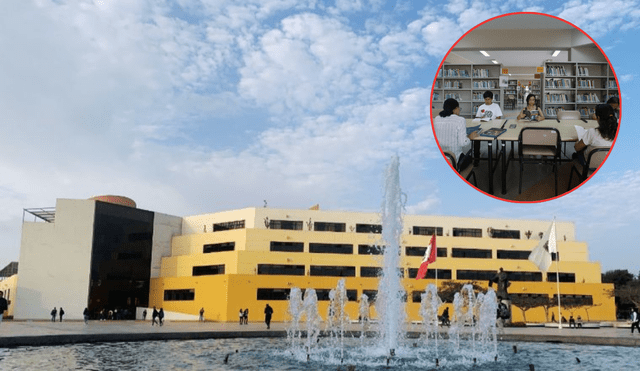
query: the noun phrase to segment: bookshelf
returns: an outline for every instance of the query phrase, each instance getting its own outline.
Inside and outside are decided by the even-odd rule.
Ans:
[[[445,99],[452,98],[456,99],[459,103],[461,108],[461,116],[470,118],[475,116],[475,112],[480,105],[484,104],[483,93],[488,90],[492,91],[494,95],[494,102],[500,105],[501,109],[504,110],[503,101],[503,89],[499,87],[499,78],[501,74],[502,65],[492,64],[451,64],[445,63],[438,72],[437,78],[434,87],[434,92],[432,104],[432,115],[436,115],[442,109],[442,105]]]
[[[579,111],[582,117],[586,118],[593,112],[597,104],[605,103],[609,97],[619,95],[614,74],[608,63],[604,62],[545,62],[543,75],[540,82],[542,90],[541,98],[542,109],[546,117],[557,117],[557,110],[574,110]]]

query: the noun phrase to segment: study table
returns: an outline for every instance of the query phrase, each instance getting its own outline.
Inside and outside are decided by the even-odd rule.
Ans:
[[[554,118],[538,121],[519,120],[513,119],[497,119],[486,122],[480,122],[480,130],[483,131],[493,128],[507,129],[507,130],[495,138],[487,136],[478,136],[472,140],[478,144],[481,142],[487,142],[488,148],[488,159],[489,193],[493,195],[493,175],[495,171],[493,160],[493,144],[496,140],[499,147],[496,148],[496,161],[498,162],[502,157],[502,169],[501,190],[502,194],[506,194],[506,172],[509,161],[513,158],[514,148],[514,142],[518,141],[521,130],[528,127],[541,127],[558,129],[562,143],[578,141],[578,136],[575,126],[580,126],[586,129],[599,127],[596,120],[579,120],[574,119],[558,120]],[[479,124],[471,119],[466,119],[466,127],[473,127]],[[479,146],[474,145],[474,161],[479,160]],[[506,143],[511,141],[511,152],[507,157],[506,150]]]

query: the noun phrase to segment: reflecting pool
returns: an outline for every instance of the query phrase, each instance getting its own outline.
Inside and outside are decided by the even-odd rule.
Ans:
[[[286,338],[265,338],[261,339],[231,339],[184,341],[161,341],[85,344],[49,347],[24,347],[12,349],[0,349],[0,370],[199,370],[413,370],[418,369],[429,370],[437,368],[428,349],[408,343],[405,350],[399,349],[396,357],[390,360],[388,368],[384,357],[359,355],[359,363],[349,363],[349,352],[358,352],[359,339],[346,339],[347,357],[342,365],[338,357],[320,353],[306,361],[306,357],[291,352]],[[475,365],[472,358],[458,357],[453,365],[444,360],[439,365],[438,370],[529,370],[529,365],[533,364],[536,370],[639,370],[640,366],[636,348],[563,344],[499,342],[498,347],[498,359],[476,359]],[[514,344],[517,348],[517,354],[513,350]],[[320,343],[326,340],[321,338]]]

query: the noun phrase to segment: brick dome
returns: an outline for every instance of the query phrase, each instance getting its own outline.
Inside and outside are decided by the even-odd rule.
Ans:
[[[88,199],[93,200],[100,201],[114,204],[136,208],[136,202],[131,199],[127,197],[114,195],[102,195],[100,196],[95,196]]]

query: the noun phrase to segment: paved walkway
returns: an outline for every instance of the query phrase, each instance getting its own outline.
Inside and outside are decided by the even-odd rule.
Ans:
[[[264,323],[251,323],[242,326],[236,323],[199,322],[165,322],[164,326],[151,326],[149,321],[90,321],[87,326],[81,321],[69,321],[53,323],[49,321],[16,321],[4,320],[0,325],[0,347],[59,345],[76,343],[159,340],[175,340],[249,337],[286,337],[286,323],[272,323],[271,329],[267,330]],[[608,327],[596,329],[562,329],[543,327],[509,327],[499,330],[499,341],[527,341],[626,346],[640,347],[640,334],[636,333],[632,335],[629,328]],[[420,330],[420,325],[407,325],[408,337],[418,337]],[[359,333],[361,327],[357,324],[350,324],[347,330]],[[446,333],[447,328],[440,330]]]

